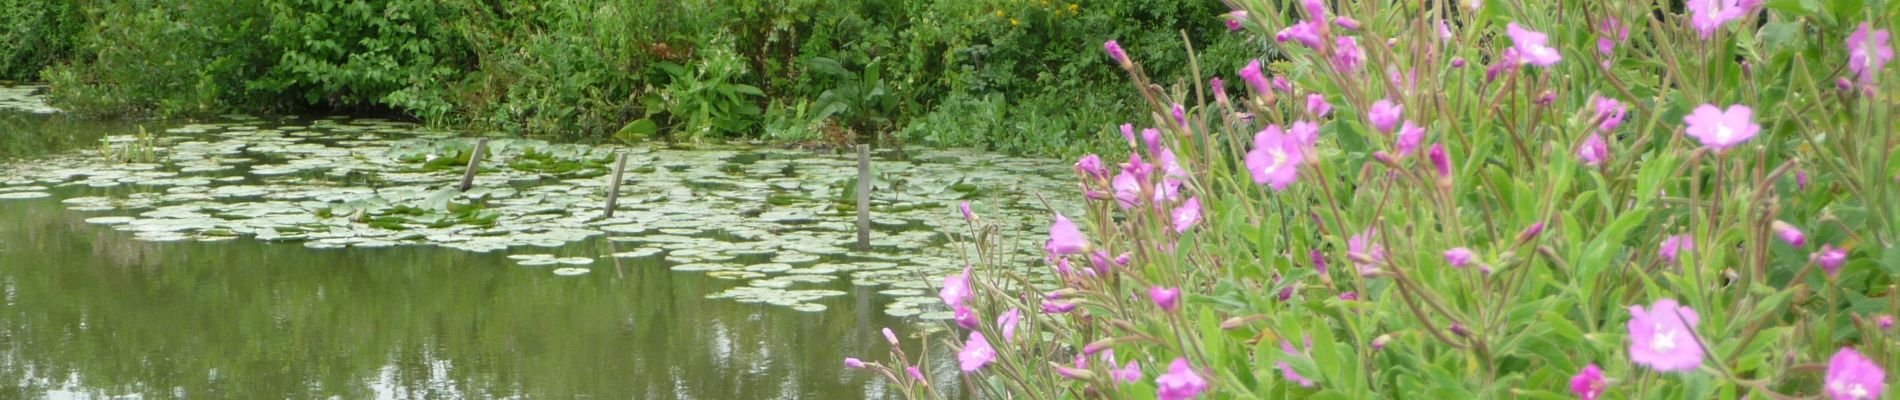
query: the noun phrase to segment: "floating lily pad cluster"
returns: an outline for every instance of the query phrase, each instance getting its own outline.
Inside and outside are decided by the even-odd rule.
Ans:
[[[50,114],[57,113],[61,111],[47,104],[42,93],[46,87],[43,86],[14,86],[10,87],[0,87],[0,110],[7,110],[40,114]]]
[[[787,306],[810,312],[825,309],[813,300],[843,295],[845,285],[873,287],[899,299],[886,310],[893,315],[947,316],[929,295],[925,282],[961,269],[964,263],[944,243],[966,231],[956,203],[971,200],[986,221],[1018,240],[1015,249],[1038,250],[1048,212],[1030,193],[1067,191],[1064,164],[962,151],[924,150],[905,161],[878,161],[873,199],[873,251],[855,251],[855,211],[840,201],[855,184],[856,160],[795,150],[726,145],[685,149],[662,145],[590,146],[521,139],[489,139],[471,190],[458,190],[463,171],[476,148],[474,139],[394,121],[333,118],[302,121],[264,121],[240,116],[218,122],[174,127],[157,136],[157,160],[147,163],[114,162],[88,151],[0,165],[0,200],[57,197],[71,210],[89,213],[86,222],[109,226],[148,241],[208,241],[246,238],[328,249],[428,245],[478,252],[506,252],[520,266],[558,268],[556,275],[581,275],[599,258],[652,259],[676,271],[694,271],[744,284],[708,297]],[[601,218],[614,155],[626,154],[627,168],[614,218]],[[612,254],[557,254],[570,243],[605,239]],[[1047,275],[1036,263],[1023,262],[1026,276]],[[1075,215],[1077,204],[1059,202],[1058,209]],[[127,143],[122,137],[107,137],[106,144]]]

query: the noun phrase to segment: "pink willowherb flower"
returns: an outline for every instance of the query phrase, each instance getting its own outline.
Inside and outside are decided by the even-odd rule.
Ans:
[[[1170,365],[1168,373],[1157,377],[1155,381],[1157,398],[1161,400],[1178,400],[1195,398],[1208,388],[1208,382],[1194,372],[1186,359],[1177,357]]]
[[[978,217],[971,209],[969,202],[965,201],[960,203],[959,208],[960,211],[967,222],[977,222]]]
[[[1680,235],[1669,236],[1662,241],[1659,247],[1658,255],[1664,260],[1671,263],[1675,263],[1679,258],[1680,253],[1684,251],[1693,251],[1694,247],[1694,242],[1693,237],[1684,234]]]
[[[1069,312],[1075,309],[1079,304],[1074,302],[1066,301],[1044,300],[1041,304],[1042,312],[1046,314],[1060,314]]]
[[[1290,82],[1282,76],[1277,76],[1272,79],[1271,85],[1273,89],[1282,93],[1291,94],[1294,92]]]
[[[1443,257],[1449,265],[1455,268],[1462,268],[1468,265],[1474,257],[1473,253],[1470,249],[1463,247],[1457,247],[1444,252]]]
[[[844,359],[844,364],[847,368],[860,369],[865,367],[865,365],[860,359],[848,357]]]
[[[1405,157],[1416,151],[1422,140],[1425,134],[1425,128],[1417,126],[1411,121],[1408,120],[1403,123],[1403,127],[1399,131],[1395,146],[1400,157]]]
[[[1297,168],[1304,159],[1304,151],[1300,143],[1287,135],[1276,125],[1271,125],[1257,133],[1254,139],[1254,148],[1245,155],[1245,164],[1255,183],[1268,185],[1276,191],[1280,191],[1298,179]]]
[[[1238,31],[1244,28],[1244,22],[1249,16],[1248,12],[1244,10],[1236,10],[1231,12],[1225,22],[1230,31]]]
[[[1299,374],[1292,368],[1291,364],[1284,361],[1278,361],[1276,365],[1281,371],[1284,378],[1291,382],[1297,383],[1302,387],[1312,387],[1316,382]],[[1289,341],[1282,340],[1281,347],[1284,354],[1288,356],[1298,356],[1302,354],[1300,350],[1296,349]],[[1306,337],[1305,342],[1306,349],[1310,350],[1312,346],[1311,339]]]
[[[1077,226],[1064,216],[1058,213],[1050,229],[1050,237],[1046,245],[1046,249],[1050,254],[1059,256],[1064,255],[1081,254],[1088,250],[1089,244]]]
[[[882,335],[886,338],[888,343],[892,346],[897,346],[899,342],[898,338],[890,328],[886,327],[882,329]]]
[[[1582,400],[1596,400],[1604,393],[1606,386],[1601,369],[1593,363],[1588,365],[1570,379],[1570,390]]]
[[[1263,72],[1261,64],[1259,60],[1253,60],[1243,67],[1238,73],[1245,83],[1254,91],[1256,95],[1267,95],[1271,93],[1271,89]]]
[[[1891,330],[1895,324],[1895,318],[1890,315],[1881,315],[1875,319],[1878,327],[1883,330]]]
[[[1687,6],[1691,12],[1690,25],[1699,32],[1702,38],[1707,39],[1725,23],[1741,18],[1748,10],[1741,5],[1739,0],[1687,0]]]
[[[1173,312],[1178,309],[1181,290],[1178,288],[1170,288],[1159,286],[1150,287],[1149,294],[1152,302],[1159,308],[1167,312]]]
[[[1275,38],[1277,42],[1285,43],[1290,40],[1295,41],[1311,49],[1317,50],[1325,46],[1321,31],[1324,23],[1316,23],[1312,21],[1302,21],[1287,27],[1276,33]]]
[[[1391,133],[1394,128],[1397,127],[1403,115],[1403,105],[1398,104],[1386,99],[1381,99],[1372,104],[1367,112],[1368,119],[1372,127],[1383,133]]]
[[[1778,220],[1771,223],[1771,230],[1782,240],[1792,246],[1797,247],[1805,247],[1805,235],[1801,230],[1787,223]]]
[[[1846,44],[1849,49],[1849,69],[1857,75],[1862,83],[1871,84],[1878,73],[1894,56],[1893,50],[1889,43],[1890,35],[1888,29],[1874,30],[1868,22],[1862,22],[1854,33],[1848,37]]]
[[[1172,115],[1176,121],[1177,125],[1184,128],[1188,126],[1187,123],[1185,108],[1182,104],[1177,103],[1172,106]]]
[[[1694,337],[1694,329],[1699,321],[1697,314],[1690,308],[1679,306],[1673,299],[1662,299],[1654,302],[1648,310],[1639,305],[1629,307],[1632,316],[1627,325],[1632,342],[1629,348],[1631,361],[1662,372],[1693,370],[1702,364],[1704,352]]]
[[[1201,205],[1197,197],[1191,197],[1180,205],[1175,208],[1171,215],[1174,229],[1176,233],[1182,233],[1196,225],[1201,221],[1202,215]]]
[[[1378,264],[1384,262],[1385,254],[1383,245],[1378,243],[1379,233],[1376,228],[1369,228],[1361,233],[1351,236],[1348,243],[1349,256],[1358,272],[1362,275],[1369,275],[1377,271]]]
[[[1825,273],[1831,276],[1838,274],[1840,268],[1846,261],[1848,254],[1844,249],[1834,247],[1830,244],[1824,244],[1822,248],[1812,256],[1815,263],[1823,269]]]
[[[1021,322],[1022,312],[1018,309],[1012,308],[998,317],[996,322],[1003,334],[1006,342],[1012,341],[1016,331]]]
[[[1104,49],[1107,54],[1124,69],[1133,69],[1133,64],[1126,53],[1117,41],[1111,40],[1104,43]]]
[[[1609,150],[1606,142],[1600,134],[1593,133],[1586,138],[1577,151],[1577,156],[1585,165],[1594,167],[1600,165],[1609,158]]]
[[[1752,109],[1742,105],[1731,105],[1726,110],[1718,108],[1712,104],[1704,104],[1695,109],[1692,113],[1683,119],[1687,125],[1686,134],[1697,139],[1705,146],[1718,151],[1722,151],[1748,140],[1755,136],[1760,130],[1760,126],[1754,123]]]
[[[1447,152],[1441,143],[1435,143],[1430,149],[1427,156],[1431,163],[1437,176],[1438,182],[1441,187],[1449,187],[1453,174],[1451,162]]]
[[[1341,16],[1334,19],[1334,23],[1344,29],[1351,31],[1357,31],[1360,27],[1360,23],[1355,19],[1349,17]]]
[[[1628,27],[1623,25],[1620,20],[1614,17],[1610,17],[1603,20],[1598,26],[1598,30],[1597,49],[1600,54],[1607,57],[1613,55],[1616,45],[1620,44],[1628,40],[1629,32]]]
[[[1120,126],[1120,131],[1125,138],[1130,148],[1133,149],[1137,144],[1136,136],[1133,124],[1124,124]]]
[[[939,295],[946,305],[953,308],[961,306],[975,296],[969,283],[971,270],[971,267],[966,267],[961,273],[947,276],[944,280]]]
[[[918,366],[911,366],[906,368],[906,373],[913,379],[919,382],[923,382],[928,385],[926,377],[923,374]]]
[[[1852,348],[1843,348],[1831,357],[1824,380],[1825,393],[1833,400],[1854,400],[1877,399],[1882,396],[1886,385],[1885,374],[1880,365],[1868,359]]]
[[[1363,66],[1365,58],[1365,52],[1358,44],[1356,37],[1337,37],[1334,42],[1333,54],[1331,60],[1333,68],[1340,73],[1345,74],[1357,73]]]
[[[1561,54],[1555,49],[1548,46],[1548,36],[1543,33],[1526,29],[1514,22],[1507,25],[1507,34],[1513,41],[1515,48],[1524,62],[1535,66],[1546,67],[1553,65],[1562,60]]]
[[[1093,154],[1089,154],[1082,157],[1075,163],[1074,168],[1080,174],[1092,180],[1097,180],[1105,178],[1107,172],[1099,156]]]
[[[1125,210],[1133,207],[1137,205],[1141,202],[1141,196],[1142,189],[1140,181],[1136,178],[1134,174],[1124,169],[1124,171],[1115,176],[1111,181],[1110,185],[1121,208]]]
[[[966,341],[963,349],[959,352],[958,356],[961,372],[973,372],[995,361],[997,355],[981,331],[971,331]]]
[[[1332,106],[1326,99],[1324,95],[1317,93],[1312,93],[1307,96],[1307,101],[1306,110],[1316,118],[1323,117],[1330,113]]]
[[[1516,72],[1520,64],[1520,51],[1515,48],[1507,48],[1499,55],[1498,59],[1487,68],[1485,81],[1488,83],[1494,81],[1499,75]]]
[[[1591,104],[1594,109],[1594,120],[1599,131],[1606,133],[1615,130],[1627,117],[1627,107],[1615,99],[1600,96],[1596,96],[1591,100]]]
[[[953,316],[954,322],[960,327],[967,330],[975,330],[980,324],[980,318],[975,312],[966,305],[956,307]]]

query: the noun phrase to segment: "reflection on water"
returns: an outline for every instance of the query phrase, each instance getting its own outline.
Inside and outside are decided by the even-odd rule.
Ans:
[[[135,241],[130,234],[83,222],[89,215],[64,208],[53,198],[0,202],[0,383],[0,398],[378,398],[401,399],[470,398],[629,398],[656,399],[887,398],[893,395],[869,374],[841,368],[842,357],[884,354],[880,327],[891,326],[903,333],[910,322],[884,314],[875,290],[840,281],[819,286],[849,294],[817,300],[827,311],[801,312],[779,307],[704,299],[709,295],[744,283],[667,270],[657,259],[601,259],[587,276],[557,277],[543,268],[518,267],[504,256],[416,246],[369,249],[318,249],[248,240],[160,243]],[[95,144],[99,131],[126,128],[0,113],[0,141],[0,154],[9,157]],[[545,251],[560,254],[605,254],[616,252],[606,240],[588,240]],[[933,368],[938,379],[954,379],[953,365],[940,356]],[[89,124],[20,133],[19,125],[36,124]]]

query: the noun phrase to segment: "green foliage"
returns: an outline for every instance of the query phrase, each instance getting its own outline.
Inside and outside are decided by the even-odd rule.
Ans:
[[[42,69],[70,56],[74,43],[84,25],[79,8],[75,2],[38,0],[0,0],[0,27],[6,27],[0,30],[0,80],[31,80],[37,78]]]
[[[246,89],[296,98],[306,105],[332,109],[346,109],[369,106],[389,107],[426,120],[439,120],[452,110],[453,104],[441,88],[456,78],[469,56],[465,43],[449,25],[461,12],[435,0],[361,0],[344,2],[329,0],[268,0],[267,27],[260,46],[278,57],[261,76],[247,78]]]

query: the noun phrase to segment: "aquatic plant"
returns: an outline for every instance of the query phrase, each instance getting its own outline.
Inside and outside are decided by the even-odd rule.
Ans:
[[[1146,113],[1120,130],[1128,152],[1085,156],[1076,163],[1074,190],[1043,196],[1087,198],[1086,214],[1051,211],[1038,275],[1017,273],[1018,261],[990,255],[1010,251],[980,219],[972,219],[961,243],[972,268],[953,280],[974,290],[953,305],[976,316],[1023,309],[1020,325],[946,324],[937,342],[949,351],[969,354],[958,377],[981,398],[1834,398],[1882,398],[1900,348],[1888,317],[1900,308],[1900,145],[1885,29],[1897,10],[1884,2],[1768,2],[1691,0],[1683,9],[1628,2],[1434,2],[1233,0],[1234,12],[1208,16],[1234,25],[1254,42],[1281,46],[1286,58],[1267,69],[1258,61],[1236,71],[1249,89],[1231,97],[1210,75],[1157,83],[1143,72],[1141,49],[1108,40],[1104,59],[1126,72]],[[1151,366],[1152,380],[1123,380],[1099,357]],[[1053,276],[1061,285],[1049,290],[1024,284],[1037,276]],[[1196,210],[1197,224],[1177,224],[1183,206]]]

